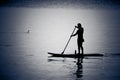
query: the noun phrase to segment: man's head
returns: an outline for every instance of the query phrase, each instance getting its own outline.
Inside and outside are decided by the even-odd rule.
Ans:
[[[82,28],[81,23],[78,23],[76,27],[79,28],[81,28],[81,26]]]
[[[80,27],[81,27],[81,23],[78,23],[77,26]]]

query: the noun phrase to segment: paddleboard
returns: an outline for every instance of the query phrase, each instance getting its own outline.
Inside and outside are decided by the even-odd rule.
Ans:
[[[92,54],[88,53],[90,54],[87,53],[82,55],[80,54],[61,54],[48,52],[48,54],[49,54],[53,57],[68,57],[75,58],[79,57],[77,58],[82,57],[101,57],[105,55],[98,53],[90,53]]]

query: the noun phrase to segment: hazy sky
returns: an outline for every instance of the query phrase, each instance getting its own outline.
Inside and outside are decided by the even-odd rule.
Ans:
[[[120,7],[119,4],[120,6],[120,1],[118,0],[0,0],[0,5],[3,6],[7,6],[22,7],[67,7],[82,8],[119,8]]]

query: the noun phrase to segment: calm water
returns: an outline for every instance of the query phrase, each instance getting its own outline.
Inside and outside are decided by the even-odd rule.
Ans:
[[[27,80],[25,79],[32,80],[102,80],[100,79],[107,80],[119,80],[120,78],[120,63],[119,65],[120,59],[120,45],[119,43],[120,39],[120,35],[119,33],[120,29],[119,25],[120,21],[120,15],[119,17],[120,12],[117,10],[95,10],[87,9],[83,10],[79,9],[48,9],[40,8],[35,9],[29,8],[1,8],[0,11],[0,24],[1,22],[0,31],[0,78],[3,80]],[[85,50],[85,53],[100,53],[106,55],[103,57],[87,57],[83,59],[83,63],[79,65],[80,67],[79,78],[77,75],[77,59],[67,58],[55,58],[51,57],[46,53],[49,52],[54,52],[61,53],[64,48],[67,41],[74,27],[78,22],[81,22],[85,30],[84,36],[85,40],[84,46]],[[72,53],[77,49],[76,42],[76,37],[75,37],[73,38],[72,38],[68,47],[65,53],[65,54]]]

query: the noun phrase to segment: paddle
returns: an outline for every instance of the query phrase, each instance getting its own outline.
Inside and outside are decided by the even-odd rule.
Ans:
[[[64,54],[65,51],[71,39],[71,37],[70,35],[70,37],[62,53],[60,54]],[[76,27],[75,27],[72,33],[71,36],[72,35],[73,35],[74,31],[75,31]]]

